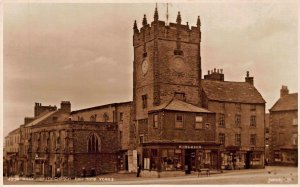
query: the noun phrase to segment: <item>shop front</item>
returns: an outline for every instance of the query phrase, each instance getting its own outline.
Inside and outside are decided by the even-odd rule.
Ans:
[[[292,166],[298,166],[298,149],[292,148],[279,148],[275,150],[274,149],[273,154],[274,160],[273,165]]]
[[[263,148],[246,148],[235,146],[229,146],[225,148],[227,149],[221,151],[221,158],[222,162],[221,167],[223,169],[227,169],[231,170],[238,169],[262,168],[264,167],[264,152]]]
[[[220,170],[220,153],[219,144],[212,142],[211,143],[205,142],[168,142],[152,143],[148,143],[143,143],[142,148],[143,148],[142,159],[142,168],[144,176],[150,173],[156,175],[160,174],[160,176],[165,175],[183,175],[192,173],[205,168],[212,170]]]

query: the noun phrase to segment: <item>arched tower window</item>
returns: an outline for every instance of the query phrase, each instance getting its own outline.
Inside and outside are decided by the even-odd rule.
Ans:
[[[94,134],[93,133],[90,137],[89,135],[88,142],[88,152],[90,153],[99,152],[100,150],[100,140],[98,136]]]

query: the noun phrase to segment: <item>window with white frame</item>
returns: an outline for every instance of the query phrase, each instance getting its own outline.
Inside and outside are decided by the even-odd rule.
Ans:
[[[196,116],[195,119],[195,127],[196,129],[200,129],[203,128],[203,117],[201,116]]]
[[[175,117],[175,128],[183,128],[183,115],[181,114],[176,114]]]
[[[153,119],[153,128],[158,128],[158,114],[154,114]]]

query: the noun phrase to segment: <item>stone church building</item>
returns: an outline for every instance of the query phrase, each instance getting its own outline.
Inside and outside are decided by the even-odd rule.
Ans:
[[[206,168],[218,170],[223,169],[257,168],[264,167],[264,129],[265,101],[254,86],[253,77],[246,76],[245,82],[235,82],[225,81],[223,71],[214,69],[202,78],[201,59],[201,25],[200,18],[195,19],[196,25],[182,24],[180,12],[178,12],[176,23],[167,24],[159,19],[159,15],[156,7],[154,14],[154,20],[149,24],[145,15],[142,21],[142,27],[138,28],[136,20],[133,27],[133,100],[128,102],[114,103],[72,111],[70,102],[62,102],[60,110],[55,107],[44,108],[39,103],[35,112],[40,113],[33,118],[28,118],[20,129],[21,139],[19,159],[20,168],[24,168],[24,173],[47,176],[75,176],[92,175],[110,172],[137,172],[140,166],[142,176],[182,175],[191,173],[201,168]]]

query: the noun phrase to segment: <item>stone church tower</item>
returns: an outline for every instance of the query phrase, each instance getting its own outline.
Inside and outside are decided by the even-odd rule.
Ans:
[[[201,38],[200,23],[200,19],[198,16],[197,27],[182,24],[180,12],[178,12],[176,23],[171,23],[167,26],[164,21],[160,21],[157,9],[156,7],[154,15],[154,21],[149,25],[145,14],[142,23],[143,27],[139,30],[135,21],[133,29],[134,30],[133,41],[134,51],[133,94],[133,98],[135,114],[135,120],[147,119],[148,111],[153,107],[168,102],[174,97],[183,100],[188,103],[199,106],[201,105],[201,68],[200,45]]]
[[[174,98],[196,106],[201,106],[201,65],[200,44],[201,40],[200,21],[200,17],[197,18],[196,26],[189,26],[188,21],[186,24],[182,24],[180,12],[178,12],[176,23],[171,23],[168,25],[163,21],[159,21],[159,15],[156,6],[154,14],[154,19],[149,25],[145,14],[142,23],[142,27],[139,29],[135,20],[133,30],[133,46],[134,50],[133,73],[133,93],[132,124],[131,135],[133,136],[131,145],[133,150],[137,149],[137,153],[139,153],[141,139],[139,140],[142,127],[148,126],[148,113],[155,107],[169,102]],[[133,161],[136,157],[138,163],[139,157],[133,153]]]

